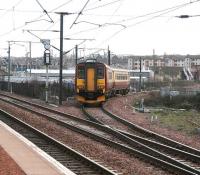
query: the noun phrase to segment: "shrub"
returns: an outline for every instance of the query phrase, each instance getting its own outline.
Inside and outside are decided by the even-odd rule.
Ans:
[[[144,105],[149,106],[163,106],[172,108],[176,108],[193,109],[200,110],[200,94],[195,95],[197,96],[177,96],[169,98],[171,97],[169,96],[162,97],[160,96],[156,96],[156,98],[152,96],[154,98],[149,98],[144,100]]]

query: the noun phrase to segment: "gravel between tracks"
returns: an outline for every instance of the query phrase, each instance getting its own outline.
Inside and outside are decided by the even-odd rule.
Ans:
[[[155,122],[155,123],[150,121],[149,114],[142,113],[138,113],[134,112],[132,107],[130,105],[134,103],[132,102],[142,98],[149,97],[151,96],[147,94],[132,94],[134,95],[129,95],[125,96],[115,97],[107,101],[105,105],[105,108],[117,115],[121,116],[125,119],[142,127],[148,129],[152,131],[170,138],[177,141],[193,147],[197,149],[200,149],[200,135],[187,135],[187,134],[180,131],[174,130],[170,128],[166,127],[160,125],[159,122]]]
[[[155,175],[159,175],[170,174],[154,167],[149,164],[142,161],[132,156],[130,156],[117,150],[104,145],[90,139],[74,132],[62,127],[58,126],[52,122],[48,122],[48,121],[28,112],[27,112],[8,104],[4,104],[4,103],[0,101],[0,108],[1,108],[7,111],[30,124],[39,129],[58,140],[75,149],[83,154],[87,156],[95,159],[101,162],[105,162],[102,164],[111,167],[119,172],[123,173],[125,175],[150,175],[148,174]],[[72,109],[69,104],[64,104],[62,107],[56,108],[60,110],[67,109],[68,113]],[[83,113],[79,110],[80,117]],[[76,111],[78,114],[78,107]]]

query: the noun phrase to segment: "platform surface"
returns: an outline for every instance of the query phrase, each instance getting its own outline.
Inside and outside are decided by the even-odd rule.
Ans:
[[[0,122],[0,145],[18,165],[24,172],[25,174],[30,175],[74,175],[76,174],[72,172],[57,161],[48,155],[31,142],[18,133],[8,126],[1,121]]]

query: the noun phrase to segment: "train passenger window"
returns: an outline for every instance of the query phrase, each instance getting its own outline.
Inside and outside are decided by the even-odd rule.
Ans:
[[[85,75],[85,68],[81,66],[82,67],[78,67],[78,78],[80,79],[84,79]]]
[[[125,74],[119,74],[121,73],[115,75],[115,77],[116,80],[127,80],[128,78],[129,77]]]
[[[98,66],[97,69],[97,78],[99,79],[103,79],[104,77],[104,67],[100,66]]]
[[[116,79],[119,80],[120,80],[120,78],[119,74],[116,74]]]

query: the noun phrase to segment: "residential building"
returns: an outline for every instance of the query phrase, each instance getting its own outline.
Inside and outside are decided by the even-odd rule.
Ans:
[[[153,67],[180,67],[187,68],[191,69],[191,66],[196,65],[200,65],[200,55],[194,55],[196,56],[190,55],[185,55],[187,56],[179,55],[170,55],[158,56],[155,55],[151,56],[135,56],[129,57],[128,62],[128,68],[131,69],[139,69],[140,67],[140,58],[141,60],[141,67],[147,69]]]

